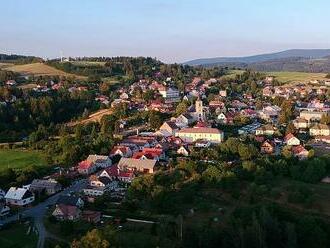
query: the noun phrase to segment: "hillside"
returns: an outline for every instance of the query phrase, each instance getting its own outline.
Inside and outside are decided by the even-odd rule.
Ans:
[[[72,74],[56,69],[43,63],[32,63],[30,64],[18,65],[14,65],[3,67],[3,69],[19,73],[23,75],[28,75],[43,76],[47,75],[52,76],[64,76],[68,77],[69,76],[73,76],[79,78],[84,79],[85,77]]]
[[[288,71],[297,72],[295,71],[303,72],[326,73],[330,71],[330,49],[312,49],[308,50],[302,49],[295,49],[293,50],[289,50],[277,53],[265,54],[258,55],[245,57],[232,57],[224,58],[226,57],[203,59],[199,59],[186,62],[185,64],[192,65],[201,65],[206,67],[221,66],[233,67],[245,69],[251,69],[259,71]]]

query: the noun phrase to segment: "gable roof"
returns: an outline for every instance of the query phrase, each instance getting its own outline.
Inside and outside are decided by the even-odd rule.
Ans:
[[[61,195],[58,199],[56,203],[57,204],[59,205],[60,204],[74,206],[76,206],[79,201],[80,200],[82,200],[79,197],[75,196]]]
[[[10,199],[17,200],[21,200],[25,198],[31,197],[33,195],[28,189],[22,188],[11,187],[8,191],[5,196],[5,198]]]
[[[118,166],[120,169],[127,168],[146,169],[153,169],[157,161],[156,160],[148,159],[143,160],[131,158],[121,158],[118,164]]]

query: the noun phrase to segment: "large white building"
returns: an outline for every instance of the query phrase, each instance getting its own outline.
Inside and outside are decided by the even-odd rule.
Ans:
[[[200,140],[208,141],[212,143],[219,143],[223,142],[224,138],[224,134],[221,130],[214,128],[184,128],[177,132],[176,131],[176,136],[180,138],[185,142],[190,143]]]
[[[28,205],[32,203],[35,199],[34,195],[32,192],[25,188],[21,188],[11,187],[8,191],[5,196],[6,203],[11,205],[22,206]]]

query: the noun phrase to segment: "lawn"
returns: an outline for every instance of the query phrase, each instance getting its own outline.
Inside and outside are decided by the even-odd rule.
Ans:
[[[27,234],[28,232],[29,227],[28,225],[20,224],[15,224],[8,227],[7,226],[4,230],[0,230],[0,247],[3,248],[11,248],[15,247],[26,248],[34,248],[38,245],[37,244],[38,239],[36,234],[35,233],[31,233]]]
[[[21,168],[32,165],[41,166],[45,165],[46,164],[44,155],[41,152],[28,150],[18,149],[0,149],[0,170],[1,170],[5,168]]]

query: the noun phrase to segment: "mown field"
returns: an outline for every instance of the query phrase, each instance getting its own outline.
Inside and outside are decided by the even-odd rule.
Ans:
[[[0,149],[0,171],[6,168],[12,168],[14,169],[19,168],[17,169],[22,168],[33,165],[40,166],[42,166],[46,164],[44,155],[37,151],[24,150],[20,149]]]
[[[67,76],[65,77],[73,76],[77,78],[83,79],[87,78],[86,77],[74,75],[74,74],[67,73],[63,71],[59,70],[45,64],[41,63],[30,63],[32,64],[17,65],[13,65],[9,66],[9,65],[3,67],[3,69],[10,71],[16,72],[25,75],[46,76],[46,75],[51,76]]]

